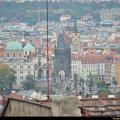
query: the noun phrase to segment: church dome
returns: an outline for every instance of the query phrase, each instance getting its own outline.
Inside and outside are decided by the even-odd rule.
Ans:
[[[6,46],[5,50],[12,51],[18,51],[23,49],[22,44],[18,43],[20,42],[14,41],[10,41]]]

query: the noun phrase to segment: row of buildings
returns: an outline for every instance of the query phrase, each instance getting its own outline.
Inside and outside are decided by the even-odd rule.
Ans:
[[[100,22],[99,26],[95,25],[94,21],[92,21],[94,24],[88,21],[84,22],[74,20],[74,26],[72,22],[67,22],[67,24],[63,24],[62,21],[60,23],[54,22],[49,23],[49,31],[48,35],[49,43],[49,58],[50,78],[54,78],[57,79],[61,77],[65,77],[70,79],[74,79],[74,75],[78,73],[78,79],[83,78],[86,80],[88,79],[88,75],[91,73],[98,76],[100,80],[103,79],[111,83],[113,79],[120,81],[119,74],[119,62],[120,54],[119,56],[120,46],[119,42],[120,38],[120,32],[119,34],[120,25],[119,21],[104,20]],[[1,39],[0,50],[1,62],[8,64],[12,68],[13,68],[17,77],[17,83],[20,87],[21,81],[25,80],[26,75],[31,74],[38,80],[44,78],[46,79],[47,67],[47,58],[46,60],[47,50],[46,32],[45,28],[46,24],[44,21],[40,24],[40,28],[38,31],[37,28],[39,26],[28,26],[24,23],[17,22],[13,20],[11,23],[1,24],[0,39]],[[62,30],[64,32],[60,34]]]

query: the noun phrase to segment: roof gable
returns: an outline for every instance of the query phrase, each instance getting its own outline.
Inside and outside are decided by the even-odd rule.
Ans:
[[[26,50],[34,50],[35,48],[29,43],[27,43],[23,49]]]

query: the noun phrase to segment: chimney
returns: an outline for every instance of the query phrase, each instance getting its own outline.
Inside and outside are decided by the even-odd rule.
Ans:
[[[13,94],[16,92],[14,91],[10,92]]]
[[[10,95],[11,96],[16,96],[18,94],[14,91],[12,91]]]

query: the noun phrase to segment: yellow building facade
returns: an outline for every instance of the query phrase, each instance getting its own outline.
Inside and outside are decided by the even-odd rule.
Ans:
[[[115,65],[115,78],[120,86],[120,62],[116,62]]]

